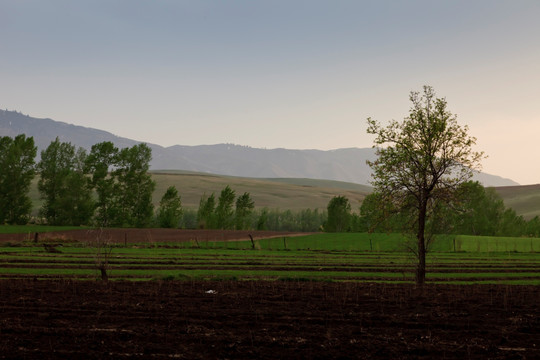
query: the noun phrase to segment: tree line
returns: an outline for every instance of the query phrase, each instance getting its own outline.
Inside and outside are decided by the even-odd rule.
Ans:
[[[445,234],[491,236],[507,236],[518,237],[523,236],[540,237],[540,218],[537,216],[528,221],[521,216],[517,215],[513,209],[506,208],[502,199],[493,188],[486,188],[477,182],[469,181],[460,185],[453,200],[449,202],[441,202],[433,209],[431,218],[426,224],[427,234]],[[414,210],[405,211],[391,203],[382,201],[380,193],[371,193],[363,200],[358,213],[352,212],[349,200],[343,196],[336,196],[328,204],[328,216],[323,228],[329,232],[407,232],[417,219],[417,215]]]
[[[255,203],[248,192],[237,197],[235,191],[226,185],[217,199],[215,195],[202,195],[198,210],[183,209],[180,194],[174,186],[169,187],[163,195],[156,210],[152,202],[152,196],[156,186],[148,171],[152,155],[151,150],[145,143],[119,149],[111,142],[103,142],[93,145],[89,152],[68,142],[62,142],[57,138],[42,152],[40,161],[36,163],[37,148],[32,137],[19,135],[14,138],[6,136],[0,138],[0,224],[26,224],[31,220],[32,202],[29,193],[32,180],[38,175],[38,189],[42,205],[39,211],[39,222],[54,225],[90,225],[102,227],[147,227],[154,226],[170,228],[241,229],[295,231],[319,231],[327,213],[309,209],[296,212],[273,209],[255,209]]]
[[[151,200],[156,185],[148,172],[152,154],[146,143],[120,149],[110,142],[103,142],[93,145],[90,151],[56,139],[41,153],[41,160],[35,164],[37,149],[31,136],[19,135],[15,137],[0,137],[0,223],[22,224],[29,223],[32,205],[29,193],[32,179],[39,173],[38,188],[42,204],[38,214],[45,223],[53,225],[90,225],[102,227],[147,227],[257,230],[351,232],[402,232],[415,220],[415,213],[406,211],[382,200],[379,193],[372,193],[365,198],[358,212],[353,212],[349,200],[343,196],[337,196],[330,200],[325,211],[307,209],[297,211],[262,208],[257,210],[249,192],[239,195],[227,185],[217,197],[214,193],[202,196],[197,210],[183,209],[180,194],[174,186],[168,187],[155,210]],[[457,196],[450,202],[439,202],[426,226],[433,233],[497,236],[540,236],[540,219],[536,217],[528,221],[506,207],[493,188],[485,188],[478,183],[469,181],[460,185]]]

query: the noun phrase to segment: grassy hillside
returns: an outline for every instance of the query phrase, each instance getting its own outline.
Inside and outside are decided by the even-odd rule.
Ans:
[[[201,195],[205,193],[209,196],[213,191],[218,197],[221,190],[227,185],[231,186],[238,194],[249,192],[254,200],[256,207],[264,207],[296,210],[309,208],[325,209],[332,196],[342,195],[348,197],[351,202],[353,211],[357,211],[364,197],[372,191],[371,187],[363,185],[338,181],[294,178],[278,178],[266,179],[244,178],[179,171],[154,171],[152,173],[157,185],[154,195],[154,201],[156,205],[168,186],[175,185],[181,194],[184,206],[197,209]],[[529,219],[540,215],[540,184],[524,186],[496,187],[495,189],[502,198],[506,206],[515,210],[517,214]]]
[[[536,216],[540,216],[540,184],[534,185],[501,187],[494,188],[502,198],[506,206],[515,210],[517,214],[524,216],[526,219],[530,219]]]
[[[167,187],[173,185],[177,188],[182,197],[183,206],[190,208],[198,208],[200,199],[203,194],[209,195],[213,193],[218,197],[222,189],[228,185],[240,195],[246,192],[250,194],[258,208],[262,207],[297,210],[309,208],[325,209],[331,198],[340,195],[346,196],[350,201],[353,209],[358,209],[364,197],[370,192],[370,188],[366,186],[336,181],[304,179],[260,179],[235,177],[187,172],[183,171],[155,171],[151,173],[157,185],[154,194],[154,203],[158,204]]]

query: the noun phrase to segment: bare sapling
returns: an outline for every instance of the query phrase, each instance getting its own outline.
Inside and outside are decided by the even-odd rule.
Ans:
[[[112,247],[109,240],[103,236],[103,231],[101,228],[96,239],[97,240],[95,245],[96,247],[94,260],[97,269],[99,269],[102,281],[108,281],[109,259],[112,252]]]

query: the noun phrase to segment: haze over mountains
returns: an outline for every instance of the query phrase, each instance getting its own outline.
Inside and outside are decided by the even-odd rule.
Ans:
[[[365,161],[375,159],[374,149],[370,148],[349,148],[326,151],[318,150],[261,149],[231,144],[188,146],[177,145],[166,148],[156,144],[147,144],[152,148],[153,154],[151,169],[158,170],[183,170],[243,177],[266,178],[303,178],[335,180],[368,185],[371,172]],[[120,148],[132,146],[141,142],[117,136],[105,131],[69,124],[48,119],[35,118],[14,111],[0,110],[0,136],[15,136],[19,134],[33,136],[39,152],[44,149],[57,137],[61,140],[88,149],[97,142],[110,141]],[[474,178],[487,186],[507,186],[520,185],[513,181],[497,176],[481,173]]]

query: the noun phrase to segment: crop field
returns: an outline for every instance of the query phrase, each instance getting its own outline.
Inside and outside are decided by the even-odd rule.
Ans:
[[[286,233],[255,233],[254,241],[248,240],[248,232],[207,232],[172,230],[148,230],[145,237],[152,241],[142,241],[129,234],[115,242],[110,234],[107,241],[88,238],[89,230],[67,231],[61,238],[58,232],[48,238],[43,233],[37,243],[30,238],[19,242],[4,242],[0,249],[1,278],[72,279],[95,279],[101,276],[101,267],[105,270],[110,280],[282,280],[401,282],[410,283],[414,281],[415,258],[405,248],[406,241],[401,234],[315,234],[304,236],[292,236]],[[457,236],[458,237],[441,236],[434,241],[428,260],[427,282],[442,284],[507,284],[540,285],[540,239]],[[237,233],[239,238],[231,239]]]
[[[439,237],[435,241],[428,256],[427,283],[422,289],[413,285],[414,258],[405,250],[403,236],[396,234],[300,234],[243,232],[121,229],[106,231],[56,229],[35,239],[30,232],[19,234],[4,232],[0,238],[0,358],[103,358],[116,359],[151,358],[164,359],[175,358],[196,359],[219,358],[253,359],[296,358],[322,359],[333,358],[406,359],[431,358],[462,359],[466,358],[527,359],[540,358],[540,272],[539,239],[517,238]],[[107,270],[108,281],[102,281],[101,267]]]

